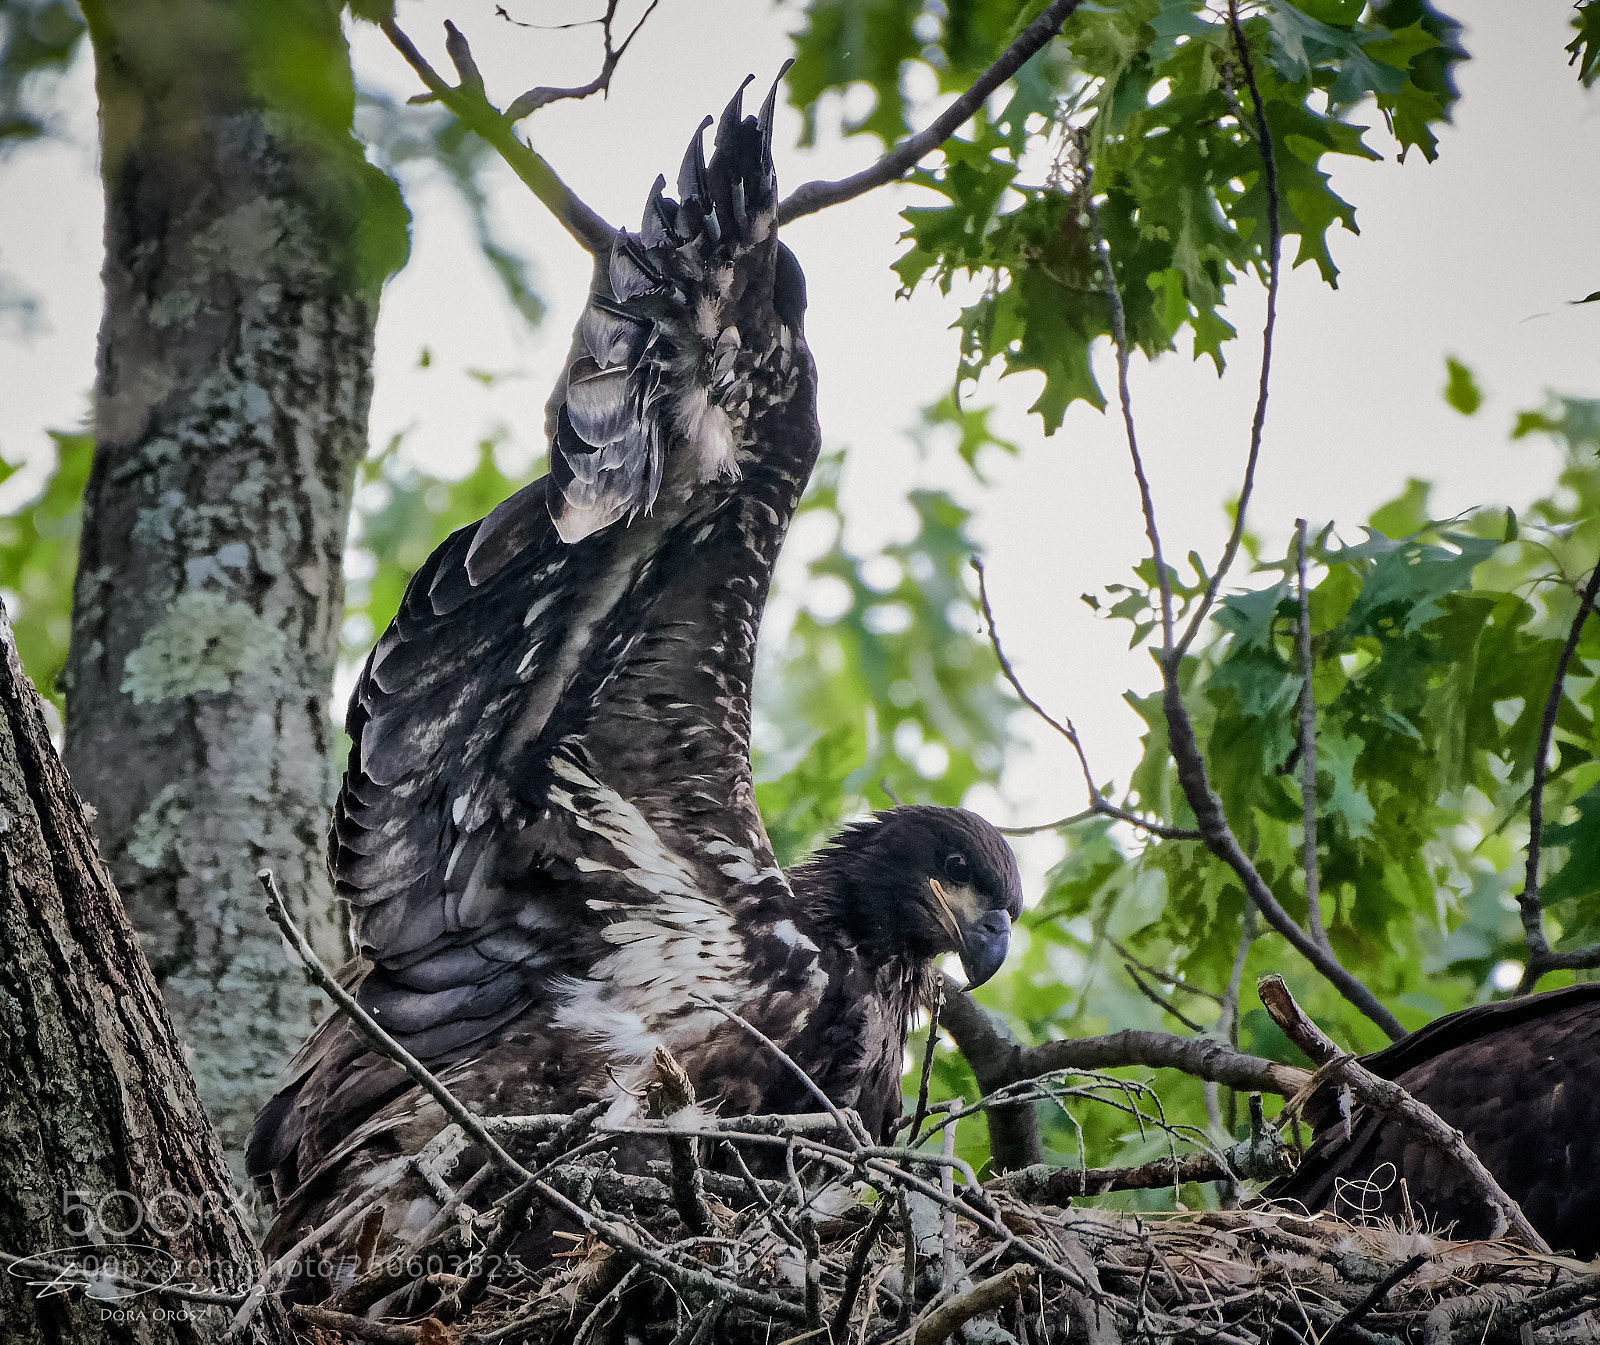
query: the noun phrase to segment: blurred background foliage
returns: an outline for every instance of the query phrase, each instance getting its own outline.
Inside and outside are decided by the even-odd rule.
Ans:
[[[1266,274],[1266,207],[1250,77],[1275,145],[1286,261],[1308,261],[1334,282],[1327,230],[1355,213],[1330,187],[1327,155],[1365,155],[1373,110],[1399,151],[1431,158],[1454,100],[1459,25],[1427,0],[1275,0],[1246,7],[1247,75],[1220,9],[1194,0],[1120,0],[1081,7],[1065,29],[918,179],[944,202],[905,211],[904,287],[978,276],[982,296],[964,311],[956,388],[915,428],[937,452],[953,446],[981,490],[980,450],[1015,452],[959,394],[988,365],[1044,374],[1037,410],[1051,432],[1073,399],[1104,406],[1088,354],[1111,330],[1100,266],[1108,256],[1127,311],[1129,343],[1156,360],[1186,332],[1193,355],[1224,365],[1229,287]],[[1427,482],[1413,482],[1366,523],[1312,521],[1310,605],[1323,918],[1336,951],[1410,1027],[1514,986],[1522,939],[1516,913],[1538,722],[1581,583],[1600,549],[1600,402],[1557,396],[1517,418],[1512,437],[1548,436],[1564,449],[1566,469],[1523,518],[1491,503],[1463,518],[1432,519]],[[913,492],[914,532],[873,555],[848,549],[838,487],[846,454],[825,454],[795,526],[821,543],[781,571],[777,610],[794,615],[764,639],[755,738],[758,796],[780,858],[791,863],[847,818],[891,799],[958,803],[977,785],[1003,787],[1016,710],[975,611],[967,508],[945,492]],[[1282,970],[1307,1009],[1341,1046],[1371,1050],[1382,1038],[1275,935],[1247,924],[1237,880],[1195,842],[1161,841],[1099,818],[1061,829],[1062,854],[1022,921],[1011,961],[978,996],[1026,1042],[1132,1027],[1222,1034],[1246,1051],[1303,1065],[1248,992],[1257,973]],[[1304,911],[1298,759],[1295,558],[1262,554],[1246,534],[1251,563],[1182,668],[1185,697],[1233,828],[1286,909]],[[789,6],[798,25],[788,91],[813,134],[820,100],[865,85],[872,108],[846,130],[891,144],[924,116],[905,96],[907,63],[930,68],[941,92],[964,89],[1042,6],[1041,0],[814,0]],[[394,440],[361,466],[351,523],[344,647],[348,675],[397,608],[406,580],[434,546],[533,477],[539,466],[503,463],[489,437],[457,480],[424,473]],[[1595,754],[1600,632],[1587,630],[1563,692],[1547,799],[1547,918],[1556,947],[1600,939],[1600,763]],[[50,698],[64,660],[81,494],[93,448],[86,434],[55,433],[56,465],[40,495],[0,521],[0,580],[25,666]],[[372,160],[392,173],[440,172],[458,189],[510,303],[531,323],[543,315],[525,257],[493,233],[481,180],[487,153],[445,113],[363,95],[356,122]],[[0,148],[50,132],[49,80],[71,62],[83,25],[66,0],[0,0]],[[1104,1105],[1082,1105],[1044,1118],[1051,1162],[1131,1163],[1158,1155],[1167,1141]],[[1128,695],[1149,729],[1139,767],[1108,798],[1176,826],[1193,825],[1175,778],[1159,696]],[[1150,562],[1083,599],[1142,649],[1152,631],[1155,572]],[[1244,1124],[1239,1100],[1169,1072],[1158,1080],[1167,1115],[1220,1136]],[[1595,78],[1596,4],[1575,7],[1571,53],[1577,78]],[[946,1042],[936,1053],[933,1096],[976,1095],[971,1073]],[[1446,397],[1464,415],[1481,405],[1472,370],[1450,361]],[[1181,601],[1204,587],[1204,559],[1190,558],[1197,583],[1171,576]],[[962,1156],[987,1159],[981,1128],[967,1126]],[[0,276],[0,314],[28,302]],[[1171,1191],[1123,1197],[1152,1208],[1172,1203]],[[1225,992],[1242,978],[1246,1001],[1233,1013]]]

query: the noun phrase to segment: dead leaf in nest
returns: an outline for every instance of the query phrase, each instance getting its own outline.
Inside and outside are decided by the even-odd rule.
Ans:
[[[1042,1235],[1043,1230],[1040,1224],[1020,1211],[1002,1206],[999,1211],[1000,1217],[1006,1228],[1019,1236],[1030,1237]]]
[[[644,1088],[644,1116],[653,1119],[663,1119],[694,1105],[696,1100],[695,1090],[687,1072],[671,1053],[663,1047],[657,1046],[654,1051],[653,1060],[654,1073]]]
[[[361,1226],[356,1243],[355,1253],[358,1269],[358,1275],[367,1273],[384,1224],[385,1210],[383,1206],[379,1205],[369,1212]]]
[[[453,1345],[457,1338],[447,1327],[434,1318],[426,1318],[418,1322],[419,1333],[417,1345]]]

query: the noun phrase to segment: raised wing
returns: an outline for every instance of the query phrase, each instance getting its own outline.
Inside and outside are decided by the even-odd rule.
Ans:
[[[470,1094],[473,1066],[516,1024],[593,1043],[597,1060],[629,1060],[710,1026],[687,996],[701,987],[735,999],[748,987],[753,941],[793,948],[771,934],[793,907],[755,807],[747,755],[755,639],[777,553],[818,451],[813,370],[801,327],[805,291],[797,262],[777,241],[770,95],[759,118],[743,118],[738,94],[722,117],[709,166],[696,133],[673,201],[658,178],[639,234],[619,232],[579,324],[565,377],[550,401],[551,472],[449,539],[418,572],[354,690],[347,725],[353,746],[329,845],[337,892],[353,906],[361,1001],[420,1057],[452,1070]],[[391,1064],[369,1057],[337,1019],[309,1042],[294,1080],[259,1117],[249,1156],[250,1169],[292,1189],[362,1126],[380,1125],[407,1082]]]

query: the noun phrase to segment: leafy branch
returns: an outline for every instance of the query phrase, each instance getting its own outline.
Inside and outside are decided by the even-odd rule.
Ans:
[[[1211,609],[1221,585],[1236,557],[1243,537],[1248,506],[1259,460],[1267,407],[1281,265],[1282,235],[1276,153],[1248,45],[1239,17],[1237,0],[1229,0],[1227,13],[1236,53],[1251,98],[1255,124],[1255,139],[1261,158],[1268,224],[1266,315],[1262,335],[1257,397],[1252,420],[1249,450],[1244,476],[1235,511],[1235,520],[1221,559],[1174,652],[1170,646],[1170,614],[1164,610],[1163,618],[1168,634],[1166,656],[1174,665],[1186,653]],[[1165,604],[1170,607],[1170,592],[1163,591]]]
[[[547,161],[516,135],[512,118],[491,103],[465,37],[450,21],[445,21],[447,51],[456,69],[459,84],[452,86],[439,75],[390,16],[380,21],[380,28],[428,88],[427,99],[439,101],[494,148],[530,190],[584,249],[596,256],[608,254],[616,230],[582,200],[558,176]],[[549,90],[532,90],[525,98]]]
[[[987,98],[1058,34],[1063,23],[1076,11],[1082,0],[1053,0],[985,71],[924,130],[911,136],[866,169],[838,181],[812,181],[799,187],[779,205],[779,221],[782,225],[832,205],[839,204],[906,176],[924,157],[938,149],[982,107]]]
[[[1121,294],[1109,265],[1105,265],[1105,285],[1115,333],[1124,333],[1117,346],[1119,393],[1127,439],[1158,580],[1163,638],[1159,661],[1170,748],[1181,785],[1206,846],[1236,874],[1247,896],[1272,928],[1285,937],[1343,996],[1394,1040],[1406,1034],[1402,1025],[1361,980],[1341,964],[1328,946],[1303,930],[1284,909],[1240,845],[1210,784],[1192,720],[1182,697],[1180,674],[1183,657],[1233,560],[1241,541],[1264,429],[1276,312],[1275,296],[1281,259],[1274,152],[1235,0],[1230,0],[1229,19],[1236,43],[1236,53],[1255,104],[1256,131],[1268,193],[1268,312],[1263,330],[1261,368],[1244,481],[1228,545],[1181,640],[1174,640],[1173,594],[1162,552],[1153,498],[1140,455],[1126,373],[1129,355]]]

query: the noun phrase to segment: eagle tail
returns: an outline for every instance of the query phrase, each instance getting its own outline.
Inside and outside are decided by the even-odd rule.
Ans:
[[[706,116],[689,144],[677,178],[678,199],[665,195],[666,179],[659,176],[647,201],[639,233],[619,229],[579,321],[566,375],[552,397],[549,510],[558,533],[569,544],[652,507],[662,487],[672,445],[685,442],[695,449],[692,483],[738,474],[736,455],[749,409],[748,387],[740,376],[742,335],[731,319],[750,275],[766,272],[769,288],[779,267],[768,261],[777,220],[776,178],[771,151],[777,80],[756,118],[743,116],[742,100],[747,76],[718,121],[710,161],[705,158],[704,133],[714,120]]]

